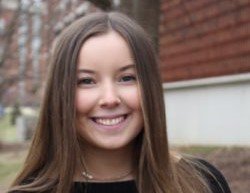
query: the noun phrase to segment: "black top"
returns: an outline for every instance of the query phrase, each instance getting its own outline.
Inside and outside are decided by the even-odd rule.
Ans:
[[[231,193],[231,191],[227,182],[225,178],[219,170],[218,170],[212,165],[206,161],[204,160],[199,159],[198,161],[206,167],[211,173],[211,174],[206,173],[202,172],[207,180],[209,185],[210,186],[213,193]],[[213,176],[210,175],[212,174]]]
[[[74,193],[138,193],[137,190],[136,186],[135,181],[131,180],[127,181],[117,182],[90,182],[86,183],[82,182],[75,182],[74,185]],[[203,172],[205,177],[207,180],[210,186],[213,193],[231,193],[230,189],[223,175],[213,166],[207,162],[203,160],[199,160],[200,163],[207,167],[207,169],[211,172],[214,177],[211,176],[211,174],[205,173]],[[215,177],[216,179],[213,178]]]
[[[128,180],[130,181],[112,182],[91,182],[87,183],[81,182],[75,182],[74,186],[74,190],[73,193],[137,193],[137,189],[134,181],[132,180]]]

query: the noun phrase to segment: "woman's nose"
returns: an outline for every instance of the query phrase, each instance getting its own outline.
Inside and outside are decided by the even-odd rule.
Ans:
[[[101,92],[101,96],[99,101],[99,105],[102,107],[111,108],[113,108],[117,106],[121,103],[121,100],[117,89],[115,85],[111,84],[108,84],[104,86],[102,91]]]

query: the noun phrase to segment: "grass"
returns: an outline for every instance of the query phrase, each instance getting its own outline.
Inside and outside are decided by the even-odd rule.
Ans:
[[[1,152],[0,150],[0,193],[5,192],[7,188],[13,180],[17,174],[21,167],[26,153],[23,150],[19,152],[18,151],[6,152],[7,151]],[[10,120],[11,118],[10,113],[6,113],[3,117],[0,118],[0,142],[7,143],[12,143],[17,141],[16,129],[15,125],[11,125]]]
[[[6,113],[8,114],[4,114],[6,115],[0,118],[0,141],[5,141],[12,142],[17,140],[16,131],[16,129],[14,125],[11,125],[10,120],[10,114]]]
[[[1,152],[0,155],[0,192],[5,191],[6,191],[7,188],[14,179],[20,169],[23,164],[24,159],[26,155],[26,151],[22,150],[23,151],[15,152]]]
[[[177,150],[184,153],[193,155],[200,154],[208,154],[213,152],[214,151],[219,149],[220,148],[222,147],[214,146],[180,146],[182,147],[178,147]]]
[[[1,184],[5,184],[9,182],[12,178],[13,179],[17,172],[20,168],[21,167],[21,163],[14,161],[16,162],[6,163],[8,164],[2,162],[2,164],[0,161],[0,182]]]

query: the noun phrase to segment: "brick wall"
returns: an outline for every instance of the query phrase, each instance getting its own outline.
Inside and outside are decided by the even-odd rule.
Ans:
[[[161,10],[160,27],[160,59],[161,61],[160,68],[162,72],[162,77],[165,82],[170,82],[175,81],[217,76],[243,73],[250,72],[250,0],[198,0],[191,0],[187,1],[181,0],[162,0]]]

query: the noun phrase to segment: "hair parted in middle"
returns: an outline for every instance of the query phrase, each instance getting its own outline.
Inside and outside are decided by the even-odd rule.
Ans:
[[[187,159],[181,162],[169,151],[166,128],[165,107],[164,103],[162,86],[158,70],[156,54],[150,38],[144,30],[135,22],[122,14],[114,12],[100,12],[87,15],[76,21],[65,29],[59,36],[56,41],[54,46],[50,65],[50,72],[43,103],[36,132],[23,170],[14,183],[15,186],[32,175],[36,174],[35,180],[30,184],[23,186],[23,189],[41,191],[51,189],[58,193],[69,192],[72,185],[76,163],[81,162],[80,158],[81,152],[76,126],[76,119],[75,96],[77,85],[77,73],[78,55],[83,44],[90,38],[114,31],[124,38],[129,47],[135,63],[139,85],[144,124],[142,132],[137,138],[138,151],[135,157],[137,175],[136,183],[140,193],[184,193],[207,192],[207,185],[199,174],[195,175],[196,171],[191,165]]]

